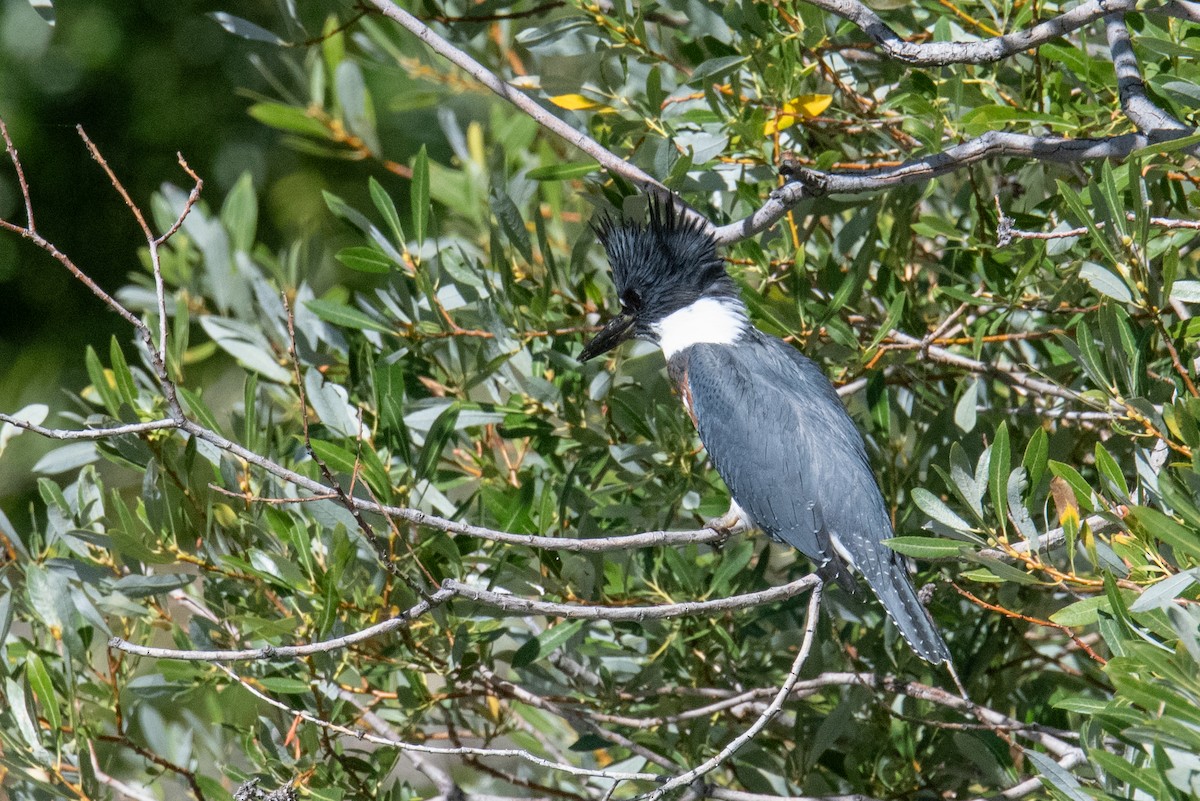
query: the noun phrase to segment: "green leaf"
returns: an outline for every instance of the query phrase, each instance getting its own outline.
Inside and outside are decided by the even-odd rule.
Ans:
[[[963,542],[942,538],[915,536],[901,536],[883,540],[884,544],[896,551],[908,556],[924,559],[943,559],[956,557],[970,546]]]
[[[710,594],[723,595],[728,589],[732,580],[737,576],[743,573],[753,556],[754,550],[753,544],[749,540],[741,542],[736,548],[726,551],[712,578],[711,585],[712,590]]]
[[[1151,799],[1161,799],[1170,797],[1160,777],[1152,770],[1145,768],[1137,768],[1116,754],[1106,751],[1101,748],[1089,749],[1089,758],[1103,769],[1110,777],[1142,791]]]
[[[197,580],[197,576],[190,574],[170,574],[148,575],[134,574],[125,576],[111,584],[112,589],[131,598],[137,598],[148,597],[174,591],[188,585]]]
[[[1002,421],[996,430],[989,460],[989,488],[999,530],[1003,533],[1007,528],[1007,492],[1011,460],[1011,446],[1006,422]]]
[[[249,21],[222,11],[217,11],[208,13],[208,16],[229,32],[247,40],[279,46],[287,46],[287,42],[274,33]]]
[[[1097,622],[1099,610],[1111,611],[1109,600],[1106,596],[1096,595],[1073,603],[1051,615],[1050,620],[1056,624],[1072,627],[1091,625]]]
[[[382,185],[373,177],[373,176],[368,179],[369,191],[374,204],[384,218],[393,237],[397,244],[403,245],[405,241],[404,233],[401,226],[399,215],[392,199]]]
[[[1190,148],[1200,143],[1200,133],[1197,133],[1149,145],[1131,152],[1127,159],[1141,158],[1169,153]]]
[[[1197,537],[1196,532],[1185,527],[1172,518],[1156,510],[1146,507],[1132,507],[1124,520],[1132,524],[1137,533],[1163,542],[1171,546],[1179,553],[1186,553],[1194,559],[1200,559],[1200,537]]]
[[[889,335],[897,322],[903,314],[907,297],[904,293],[898,293],[893,299],[889,305],[887,314],[868,347],[867,351],[873,351],[882,339]]]
[[[953,511],[938,497],[924,488],[917,487],[912,490],[911,495],[915,504],[932,519],[952,529],[959,531],[970,531],[974,528],[965,520]]]
[[[384,274],[391,271],[393,264],[392,260],[385,254],[374,248],[366,246],[353,246],[341,250],[334,256],[338,261],[351,269],[367,273]]]
[[[518,250],[527,263],[533,260],[531,240],[520,211],[510,197],[500,187],[494,187],[489,199],[493,213],[510,244]]]
[[[1068,771],[1051,758],[1038,752],[1028,749],[1024,749],[1026,755],[1038,769],[1044,784],[1059,791],[1071,801],[1093,801],[1092,797],[1084,791],[1078,780]]]
[[[1102,250],[1105,264],[1112,264],[1119,261],[1118,255],[1112,251],[1107,238],[1100,231],[1097,227],[1090,211],[1079,195],[1075,190],[1060,179],[1056,181],[1059,196],[1063,198],[1076,216],[1088,229],[1093,239],[1094,244]]]
[[[318,439],[312,437],[310,444],[314,453],[333,471],[345,474],[353,474],[358,463],[355,453],[347,449],[333,443]]]
[[[286,695],[304,695],[312,692],[312,686],[306,681],[284,677],[264,677],[257,680],[265,690],[273,694]]]
[[[970,433],[976,425],[979,381],[972,380],[967,382],[966,387],[955,407],[954,418],[956,426],[965,433]]]
[[[112,365],[112,374],[117,391],[122,401],[130,406],[134,406],[137,391],[133,376],[116,337],[110,339],[110,361]]]
[[[263,102],[252,105],[248,112],[253,118],[270,127],[302,135],[332,140],[331,132],[322,122],[310,116],[307,109],[274,102]]]
[[[1080,269],[1079,276],[1085,281],[1097,292],[1104,296],[1122,303],[1130,303],[1133,299],[1133,295],[1125,281],[1116,273],[1106,267],[1094,262],[1087,262]]]
[[[1187,525],[1196,530],[1200,530],[1200,508],[1197,507],[1195,499],[1191,492],[1187,490],[1177,471],[1171,470],[1165,470],[1159,474],[1158,489],[1165,503],[1176,514],[1182,518]]]
[[[1030,491],[1036,491],[1040,484],[1047,467],[1048,457],[1048,437],[1045,430],[1040,427],[1035,430],[1028,443],[1024,454],[1022,463],[1025,468],[1029,478]]]
[[[1048,459],[1048,464],[1051,474],[1066,481],[1072,489],[1082,512],[1090,513],[1095,509],[1092,500],[1092,489],[1075,468],[1063,463]]]
[[[606,749],[610,747],[611,743],[596,734],[589,733],[578,738],[573,744],[569,746],[569,750],[573,752],[587,752]]]
[[[561,163],[545,165],[531,170],[527,173],[527,177],[536,181],[558,181],[578,179],[599,171],[599,165],[594,162],[563,162]]]
[[[85,366],[92,386],[104,406],[111,415],[118,417],[121,403],[121,399],[115,387],[114,382],[110,380],[96,352],[92,347],[88,346],[85,352]]]
[[[746,56],[724,56],[710,59],[703,62],[693,71],[687,83],[696,85],[713,80],[746,62],[749,58]]]
[[[1105,365],[1102,354],[1097,346],[1090,328],[1086,322],[1082,320],[1076,326],[1076,343],[1082,365],[1094,383],[1112,394],[1115,384]]]
[[[254,188],[252,176],[249,172],[244,172],[226,197],[221,207],[220,216],[223,225],[230,236],[231,243],[234,250],[249,253],[253,247],[257,230],[258,212],[258,203]]]
[[[56,694],[49,674],[40,656],[35,652],[31,652],[26,662],[26,675],[36,698],[38,699],[51,731],[57,731],[61,725],[61,718]]]
[[[427,434],[423,448],[414,467],[414,476],[419,479],[426,478],[432,475],[445,447],[455,433],[457,420],[460,410],[458,404],[451,404],[439,414]]]
[[[411,212],[414,237],[419,247],[423,245],[426,236],[430,213],[430,174],[428,157],[426,148],[423,144],[413,162],[410,195]]]
[[[1168,607],[1195,583],[1200,580],[1200,569],[1193,568],[1157,582],[1146,589],[1129,607],[1131,612],[1140,613]]]
[[[1124,501],[1131,497],[1128,486],[1117,462],[1108,452],[1101,443],[1097,442],[1095,446],[1095,452],[1096,464],[1099,471],[1109,482],[1118,500]]]
[[[537,637],[531,639],[515,652],[511,662],[512,667],[517,668],[530,664],[539,658],[548,656],[581,630],[586,620],[574,620],[556,625],[547,629]]]
[[[391,333],[391,329],[363,312],[338,301],[311,300],[306,301],[304,305],[321,319],[327,322],[349,328],[384,333]]]

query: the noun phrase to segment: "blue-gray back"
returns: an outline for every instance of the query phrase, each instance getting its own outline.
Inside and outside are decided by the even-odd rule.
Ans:
[[[890,520],[868,460],[862,439],[826,376],[814,363],[785,343],[752,329],[744,339],[733,345],[698,344],[676,357],[687,360],[688,387],[700,437],[735,500],[764,532],[795,547],[824,567],[836,558],[829,535],[832,531],[844,540],[861,538],[878,542],[892,536]],[[882,545],[872,548],[885,561],[899,564],[898,555]]]

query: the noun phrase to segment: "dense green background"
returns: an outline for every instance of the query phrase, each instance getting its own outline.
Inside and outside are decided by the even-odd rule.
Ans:
[[[606,266],[586,224],[598,211],[643,213],[635,194],[377,15],[358,19],[351,3],[248,4],[63,3],[52,34],[22,1],[8,0],[0,25],[0,108],[22,153],[41,230],[106,287],[146,314],[149,277],[136,226],[73,132],[81,122],[160,231],[172,221],[185,179],[173,162],[178,150],[207,181],[201,204],[162,253],[172,334],[167,358],[198,431],[117,436],[91,451],[19,436],[0,460],[0,506],[9,517],[1,576],[0,771],[16,799],[120,795],[90,764],[157,797],[225,798],[246,775],[322,798],[446,796],[432,769],[413,773],[396,745],[362,747],[270,706],[206,663],[132,658],[104,648],[107,639],[204,650],[312,642],[360,630],[409,608],[447,579],[513,594],[477,603],[458,598],[395,634],[306,659],[235,662],[238,675],[288,708],[407,743],[515,745],[562,763],[674,774],[703,761],[747,727],[782,681],[802,639],[803,601],[642,624],[501,613],[508,597],[616,607],[729,597],[801,578],[810,566],[759,538],[591,553],[502,542],[498,531],[575,539],[699,525],[728,501],[649,346],[629,346],[607,361],[577,364],[583,331],[614,304]],[[1194,389],[1200,286],[1191,228],[1150,226],[1148,216],[1195,219],[1194,158],[1156,149],[1123,163],[1056,166],[996,158],[929,183],[882,193],[807,200],[770,231],[726,251],[758,326],[796,342],[849,394],[905,552],[922,558],[917,583],[935,585],[931,606],[974,701],[1011,718],[1012,733],[991,730],[932,690],[949,682],[905,648],[874,602],[831,591],[803,677],[815,682],[735,758],[709,776],[714,799],[849,795],[884,798],[985,797],[1040,775],[1024,796],[1187,799],[1200,791],[1197,576],[1200,559],[1200,393]],[[1099,137],[1128,132],[1099,26],[993,66],[918,69],[867,56],[861,31],[808,4],[673,2],[647,8],[415,3],[424,18],[456,17],[436,29],[723,224],[761,206],[785,157],[839,171],[926,154],[989,130]],[[57,427],[157,419],[165,402],[129,331],[45,255],[6,235],[0,238],[0,411],[46,402]],[[1128,16],[1152,100],[1188,120],[1200,95],[1194,24],[1156,14]],[[522,763],[464,757],[451,762],[453,783],[479,797],[605,798],[606,784]],[[963,39],[1027,25],[1056,8],[928,1],[882,12],[908,38]],[[353,493],[495,529],[457,534],[368,515],[366,531],[336,503],[252,504],[227,493],[272,498],[306,495],[280,468],[323,481],[315,456]],[[1090,226],[1077,238],[998,244],[997,205],[1023,229]],[[231,11],[292,44],[287,47],[229,34],[204,13]],[[0,170],[0,215],[20,220],[19,200],[8,168]],[[1037,728],[1084,751],[1061,770]],[[755,705],[693,713],[740,690],[761,690]],[[265,470],[219,443],[215,431],[271,462]],[[281,291],[298,315],[293,361]],[[1056,529],[1067,544],[1020,551]],[[907,346],[955,321],[929,349]],[[624,783],[612,797],[629,799],[650,786]],[[479,13],[517,16],[495,23],[460,19]],[[1056,389],[1019,387],[1024,375]]]

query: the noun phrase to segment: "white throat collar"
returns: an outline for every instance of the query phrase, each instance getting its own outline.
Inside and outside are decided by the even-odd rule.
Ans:
[[[662,351],[667,359],[693,345],[702,343],[719,344],[732,344],[742,335],[749,324],[741,302],[732,298],[702,298],[652,324],[651,328],[657,334]]]

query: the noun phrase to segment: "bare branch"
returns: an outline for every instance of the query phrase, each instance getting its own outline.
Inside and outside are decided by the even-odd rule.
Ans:
[[[822,594],[822,585],[818,583],[811,591],[802,644],[785,681],[767,708],[752,725],[715,755],[700,765],[671,779],[647,796],[652,801],[656,801],[672,789],[688,785],[720,766],[769,724],[778,713],[799,679],[799,674],[809,655],[813,643]]]
[[[720,244],[729,244],[749,238],[768,228],[784,216],[790,208],[805,199],[841,194],[862,194],[926,182],[988,158],[1016,158],[1055,163],[1074,163],[1091,160],[1124,158],[1135,150],[1157,142],[1177,138],[1179,133],[1153,136],[1137,133],[1094,139],[1074,139],[994,131],[989,131],[981,136],[950,147],[941,152],[909,159],[899,165],[864,171],[831,173],[805,168],[795,170],[796,179],[773,191],[765,204],[748,217],[715,229],[715,237]]]
[[[1011,551],[1022,554],[1040,550],[1050,550],[1065,542],[1065,531],[1061,526],[1047,531],[1038,537],[1036,541],[1026,540],[1006,547],[1010,550],[992,549],[985,549],[978,552],[981,557],[1008,560],[1013,559]],[[1121,530],[1121,524],[1107,517],[1100,515],[1093,515],[1082,521],[1081,526],[1087,525],[1094,534],[1101,534]]]
[[[628,606],[614,607],[537,601],[479,588],[453,580],[443,581],[443,588],[453,590],[456,596],[472,600],[509,613],[525,615],[532,614],[572,619],[620,621],[637,621],[673,619],[678,617],[719,614],[788,599],[821,585],[821,579],[814,573],[802,578],[774,588],[710,601],[694,601],[648,606]]]
[[[1193,129],[1176,119],[1152,101],[1146,94],[1145,85],[1130,39],[1130,35],[1123,13],[1114,13],[1105,17],[1105,30],[1117,78],[1120,103],[1125,114],[1140,132],[1158,141],[1184,136],[1192,133]],[[1185,150],[1194,155],[1200,152],[1200,148],[1192,147]]]
[[[1107,15],[1134,11],[1137,0],[1088,0],[1068,11],[1023,30],[975,42],[942,42],[914,43],[904,40],[871,9],[859,0],[806,0],[811,4],[854,23],[876,42],[889,57],[916,66],[942,66],[952,64],[981,64],[994,62],[1037,47],[1065,35]]]
[[[6,146],[6,150],[16,174],[26,213],[26,230],[31,234],[36,231],[36,227],[29,188],[18,153],[8,131],[7,127],[4,121],[0,118],[0,133]],[[20,229],[14,227],[9,230],[19,231]]]
[[[998,205],[999,217],[997,228],[997,245],[1004,248],[1014,239],[1051,240],[1084,236],[1089,233],[1089,229],[1085,227],[1051,231],[1029,231],[1014,228],[1015,220],[1005,215]],[[1200,220],[1195,220],[1160,217],[1152,217],[1147,221],[1150,226],[1173,230],[1200,230]],[[1126,219],[1134,222],[1138,216],[1132,212],[1126,212]],[[1102,220],[1094,223],[1097,229],[1105,228],[1106,222]]]
[[[944,348],[926,343],[921,339],[893,329],[889,336],[899,343],[920,349],[930,360],[966,369],[972,372],[997,376],[1006,382],[1039,395],[1046,395],[1076,402],[1087,402],[1083,396],[1073,390],[1065,388],[1051,382],[1036,378],[1016,369],[994,363],[989,363],[967,357]]]
[[[88,288],[93,294],[135,328],[143,337],[149,346],[153,349],[153,341],[150,331],[140,319],[104,290],[79,268],[70,257],[63,253],[53,244],[37,233],[33,223],[32,202],[17,150],[4,123],[0,119],[0,135],[4,140],[7,152],[18,175],[18,182],[28,218],[25,227],[0,219],[0,228],[22,236],[60,262],[74,277]]]
[[[215,662],[292,658],[333,651],[361,642],[379,637],[406,626],[432,609],[446,602],[457,593],[444,587],[401,614],[375,625],[347,635],[329,640],[294,646],[268,646],[256,649],[226,650],[184,650],[152,647],[133,644],[117,636],[108,640],[108,647],[139,656],[186,661]]]
[[[492,689],[500,691],[530,706],[545,710],[565,720],[577,729],[592,733],[639,756],[670,771],[676,770],[676,765],[671,760],[623,735],[603,729],[587,716],[564,709],[557,704],[520,686],[501,678],[483,664],[479,664],[475,668]]]
[[[139,434],[159,430],[173,429],[179,427],[175,420],[168,418],[139,423],[127,424],[105,428],[76,430],[68,429],[51,429],[29,422],[8,414],[0,413],[0,423],[5,423],[52,439],[69,441],[106,439],[129,434]]]
[[[727,540],[728,533],[709,528],[692,531],[655,531],[605,538],[576,539],[517,534],[482,527],[447,519],[408,507],[389,506],[356,497],[351,499],[357,508],[394,517],[416,525],[432,528],[454,535],[470,536],[501,543],[553,550],[596,553],[613,550],[624,550],[678,544],[711,544]],[[289,469],[189,420],[180,425],[186,432],[211,444],[305,490],[322,495],[336,493],[335,489]]]
[[[87,745],[89,758],[93,774],[97,781],[123,797],[139,801],[157,801],[158,796],[142,789],[134,787],[113,777],[102,770],[98,761],[93,742],[88,741]]]
[[[543,127],[594,159],[604,168],[629,180],[645,190],[667,191],[659,181],[642,170],[615,155],[590,137],[556,117],[531,98],[505,82],[465,52],[456,47],[436,33],[421,21],[389,0],[369,0],[382,13],[408,30],[434,51],[468,73],[473,78],[502,98],[511,103]]]
[[[386,634],[409,625],[413,621],[455,597],[465,598],[507,612],[519,614],[536,614],[573,619],[621,621],[664,620],[687,616],[720,614],[792,598],[806,590],[820,586],[820,579],[814,573],[792,582],[766,590],[709,601],[694,601],[660,605],[615,607],[538,601],[474,587],[448,578],[439,590],[401,614],[381,623],[338,638],[294,646],[270,646],[254,649],[226,650],[180,650],[137,645],[115,636],[108,641],[109,647],[139,656],[166,659],[215,662],[292,658],[333,651]]]
[[[327,730],[363,741],[396,748],[406,753],[417,753],[443,755],[469,755],[485,757],[517,758],[545,768],[578,776],[594,777],[624,781],[660,781],[661,777],[654,774],[589,769],[545,759],[522,749],[512,748],[497,749],[465,746],[457,747],[439,747],[409,743],[356,730],[319,718],[306,711],[292,708],[266,695],[253,682],[243,679],[228,668],[217,664],[218,668],[257,698],[291,716],[295,716]]]

